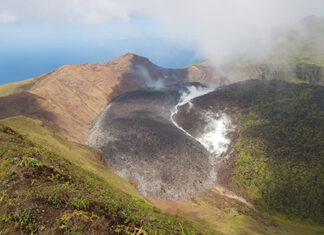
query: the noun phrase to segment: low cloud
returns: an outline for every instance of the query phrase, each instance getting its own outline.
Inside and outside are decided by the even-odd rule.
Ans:
[[[324,0],[225,0],[203,0],[199,1],[181,0],[166,0],[162,1],[142,0],[61,0],[1,0],[0,9],[4,9],[9,14],[0,16],[0,22],[12,22],[19,18],[23,20],[34,19],[58,22],[69,22],[85,24],[106,24],[116,17],[126,22],[133,17],[142,17],[158,22],[163,29],[165,36],[171,40],[182,43],[189,41],[196,44],[201,54],[217,63],[226,61],[238,56],[244,57],[265,55],[271,51],[274,43],[279,40],[280,30],[285,30],[308,15],[324,15]]]
[[[18,20],[16,16],[6,13],[0,13],[0,24],[9,24],[16,23]]]

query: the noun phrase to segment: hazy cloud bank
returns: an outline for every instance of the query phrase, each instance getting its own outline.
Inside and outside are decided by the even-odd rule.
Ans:
[[[0,8],[4,13],[0,13],[0,23],[9,23],[31,19],[43,20],[53,22],[67,22],[85,24],[105,24],[117,17],[127,22],[132,16],[141,17],[156,21],[162,26],[165,36],[171,40],[184,42],[193,41],[203,55],[217,62],[229,60],[238,55],[245,56],[262,55],[267,53],[278,38],[280,31],[294,24],[304,17],[310,15],[324,15],[324,1],[320,0],[245,0],[241,1],[233,0],[203,0],[199,1],[175,0],[154,1],[150,0],[60,0],[53,1],[48,0],[0,0]]]

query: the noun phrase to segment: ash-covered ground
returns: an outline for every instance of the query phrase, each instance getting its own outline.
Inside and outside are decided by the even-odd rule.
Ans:
[[[223,129],[228,127],[231,122],[222,115],[216,116],[209,115],[210,124],[216,124],[217,131],[212,127],[206,125],[206,120],[202,121],[205,126],[202,130],[200,138],[195,138],[176,124],[172,117],[176,114],[179,105],[187,104],[190,109],[190,99],[206,93],[212,91],[198,83],[175,86],[171,88],[138,90],[124,94],[114,99],[96,119],[91,124],[87,143],[102,150],[107,158],[109,164],[117,174],[123,177],[137,179],[139,192],[146,196],[171,200],[188,199],[193,197],[211,187],[216,181],[215,159],[225,153],[228,147],[227,132]],[[219,143],[213,145],[213,138],[219,138]],[[214,150],[215,146],[220,148]]]

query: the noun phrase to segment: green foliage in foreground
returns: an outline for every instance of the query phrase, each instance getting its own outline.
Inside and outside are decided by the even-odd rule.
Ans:
[[[233,181],[238,185],[246,190],[254,202],[260,207],[267,210],[282,213],[295,218],[308,219],[323,224],[324,218],[324,87],[304,84],[295,84],[277,81],[264,82],[260,81],[247,81],[226,87],[218,93],[217,102],[225,102],[233,107],[238,118],[240,133],[236,146],[238,153],[234,170]]]
[[[40,232],[46,234],[137,234],[209,234],[206,229],[194,223],[182,218],[166,214],[154,207],[142,197],[125,181],[114,174],[98,160],[100,153],[84,146],[69,142],[55,133],[40,126],[38,121],[22,117],[0,121],[0,234],[12,234],[16,232],[31,234]],[[15,124],[25,123],[21,130],[29,126],[32,137],[22,135],[7,125]],[[80,151],[79,159],[84,160],[83,167],[72,156],[60,154],[64,152],[69,152],[68,148]],[[45,139],[48,143],[41,146],[30,139],[36,140],[37,130],[42,130]],[[98,169],[98,175],[92,172],[93,167]],[[67,150],[61,149],[66,144]],[[88,154],[89,160],[83,159],[88,156],[84,153]],[[52,147],[56,145],[56,151]],[[124,192],[119,187],[124,188]],[[58,142],[54,143],[55,138]],[[120,186],[115,185],[117,182]]]

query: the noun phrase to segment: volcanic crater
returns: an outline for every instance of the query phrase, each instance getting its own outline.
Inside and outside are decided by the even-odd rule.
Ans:
[[[211,151],[204,142],[192,136],[175,123],[172,116],[176,113],[179,103],[184,103],[185,97],[193,98],[192,90],[203,90],[211,91],[199,83],[187,83],[161,89],[147,88],[126,93],[113,99],[109,104],[96,118],[91,124],[87,144],[94,147],[101,149],[107,158],[109,164],[118,175],[127,178],[138,179],[138,191],[145,196],[172,200],[189,199],[212,187],[216,180],[216,158],[220,156]],[[228,143],[223,143],[221,156],[227,154]],[[206,121],[199,121],[204,125],[206,125]],[[220,133],[226,137],[227,133]],[[192,107],[187,107],[188,111]]]

